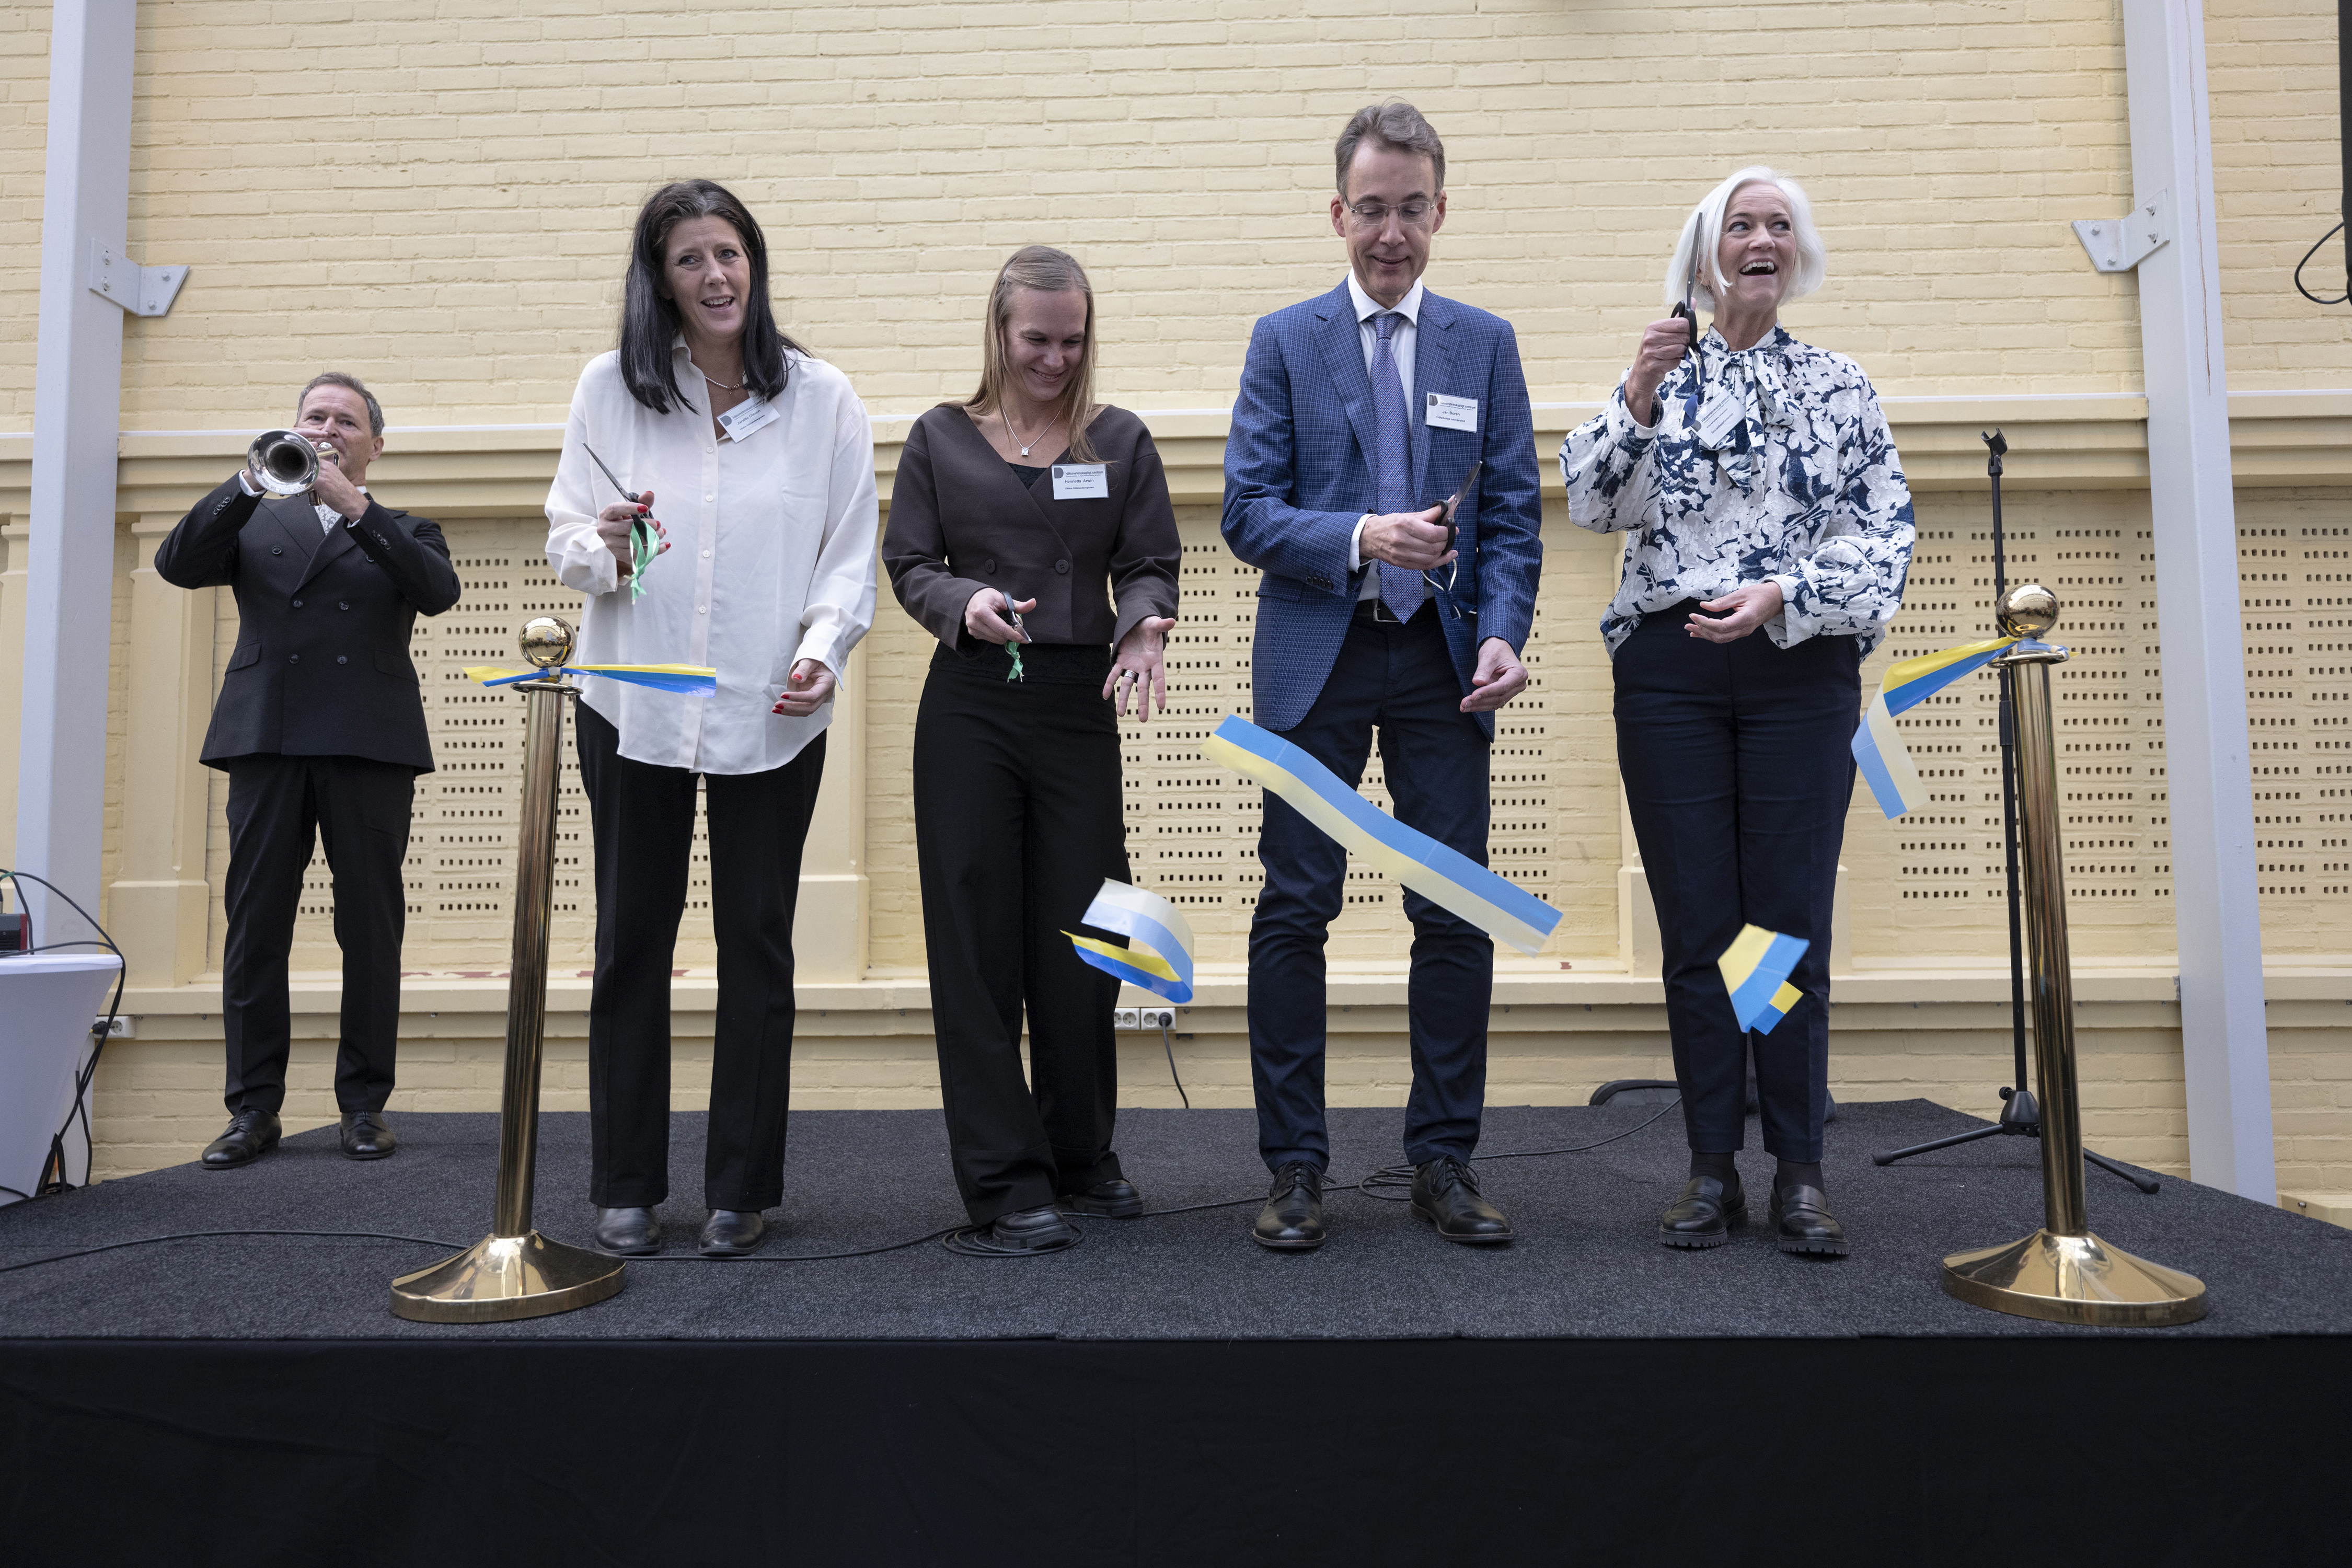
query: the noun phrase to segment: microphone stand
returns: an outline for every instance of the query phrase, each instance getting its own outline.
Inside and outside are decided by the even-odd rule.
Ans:
[[[1998,730],[2002,788],[2015,1086],[2003,1086],[1998,1090],[2004,1104],[1998,1121],[1990,1126],[1874,1155],[1874,1163],[1882,1167],[1904,1159],[1998,1136],[2041,1136],[2041,1112],[2028,1084],[2024,945],[2022,937],[2015,771],[2014,669],[2006,664],[1996,664],[1999,684]],[[1993,604],[2003,604],[2007,591],[2000,483],[2007,445],[2003,434],[1998,430],[1981,437],[1989,449],[1994,579]],[[2159,1182],[2085,1149],[2083,1157],[2152,1194],[2159,1189]]]

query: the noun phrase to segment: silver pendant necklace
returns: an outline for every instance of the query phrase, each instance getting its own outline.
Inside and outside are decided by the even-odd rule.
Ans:
[[[1025,458],[1029,456],[1034,446],[1044,438],[1061,420],[1058,413],[1039,433],[1037,437],[1026,443],[1023,443],[1017,429],[1011,421],[1008,410],[1002,410],[1001,415],[1009,435],[1014,443],[1019,446],[1021,457]]]

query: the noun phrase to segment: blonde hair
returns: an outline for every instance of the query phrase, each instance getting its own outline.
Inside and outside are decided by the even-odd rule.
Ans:
[[[1683,303],[1687,287],[1696,309],[1711,312],[1717,309],[1714,284],[1720,282],[1719,244],[1727,205],[1741,187],[1759,183],[1774,185],[1789,205],[1798,264],[1780,298],[1781,305],[1810,294],[1820,287],[1826,273],[1826,249],[1812,218],[1809,201],[1802,188],[1790,177],[1762,165],[1742,168],[1719,184],[1694,209],[1684,225],[1664,279],[1664,297],[1667,308]],[[1699,261],[1696,282],[1691,281],[1694,257]]]
[[[964,405],[977,414],[1002,413],[1003,395],[1013,372],[1006,341],[1014,290],[1024,289],[1042,293],[1080,292],[1087,301],[1086,337],[1078,365],[1066,386],[1059,403],[1058,418],[1067,421],[1070,457],[1074,461],[1090,463],[1099,460],[1087,439],[1087,427],[1099,409],[1093,397],[1092,382],[1095,360],[1094,299],[1087,273],[1074,257],[1046,246],[1027,246],[1015,252],[1001,268],[990,295],[983,334],[983,365],[981,384]]]

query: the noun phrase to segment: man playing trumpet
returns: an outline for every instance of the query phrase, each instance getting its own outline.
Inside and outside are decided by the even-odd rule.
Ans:
[[[230,776],[223,1003],[229,1126],[201,1157],[210,1170],[247,1164],[278,1144],[289,1047],[289,957],[304,869],[320,839],[333,879],[334,932],[343,955],[341,1038],[335,1080],[343,1154],[362,1161],[393,1154],[396,1142],[382,1114],[393,1086],[405,906],[403,876],[415,775],[434,768],[417,677],[407,648],[415,614],[436,616],[457,603],[461,589],[440,530],[430,521],[387,510],[365,492],[366,468],[383,451],[382,407],[357,378],[331,371],[314,378],[299,397],[296,428],[257,440],[245,467],[202,499],[156,551],[157,574],[180,587],[232,586],[241,623],[199,760]]]

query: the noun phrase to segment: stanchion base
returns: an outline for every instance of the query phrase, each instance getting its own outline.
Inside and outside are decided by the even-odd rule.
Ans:
[[[469,1248],[419,1271],[394,1279],[391,1289],[391,1310],[396,1317],[416,1321],[476,1323],[507,1321],[558,1313],[593,1304],[617,1293],[624,1284],[625,1261],[610,1255],[549,1240],[534,1230],[521,1237],[488,1237]]]
[[[2020,1316],[2059,1322],[2101,1326],[2172,1326],[2202,1319],[2208,1306],[2205,1285],[2195,1278],[2141,1259],[2090,1235],[2060,1236],[2042,1229],[2015,1243],[1954,1255],[1944,1259],[1940,1279],[1947,1293],[1971,1305]]]

